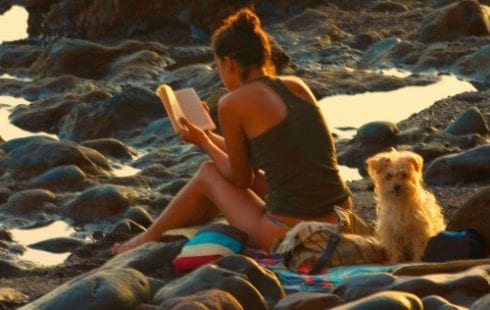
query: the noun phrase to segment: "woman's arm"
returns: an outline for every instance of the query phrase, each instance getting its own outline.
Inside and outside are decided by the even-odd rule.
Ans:
[[[211,131],[206,131],[206,133],[213,143],[223,151],[226,153],[227,152],[226,148],[226,144],[224,139],[223,136]]]

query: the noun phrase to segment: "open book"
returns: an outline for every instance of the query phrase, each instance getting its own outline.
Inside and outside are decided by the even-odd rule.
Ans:
[[[174,91],[168,84],[162,84],[157,88],[156,93],[160,97],[169,118],[176,133],[178,133],[184,129],[184,126],[180,124],[179,119],[183,116],[189,120],[192,123],[204,130],[212,130],[216,128],[215,124],[208,113],[203,106],[199,97],[193,88],[185,88]]]

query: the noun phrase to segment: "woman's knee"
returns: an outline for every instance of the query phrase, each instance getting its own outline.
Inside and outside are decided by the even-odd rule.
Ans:
[[[210,180],[214,180],[217,178],[215,177],[220,177],[220,175],[217,168],[215,163],[211,161],[207,161],[202,163],[197,172],[195,176],[195,178],[200,182],[208,183]]]

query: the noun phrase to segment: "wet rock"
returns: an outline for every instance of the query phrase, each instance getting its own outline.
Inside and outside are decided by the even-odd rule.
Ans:
[[[28,245],[29,248],[31,248],[49,252],[54,253],[63,253],[70,252],[74,249],[81,246],[85,245],[87,243],[83,240],[78,238],[68,237],[59,237],[57,238],[53,238],[41,241]]]
[[[399,134],[399,130],[395,124],[390,122],[376,121],[377,122],[372,122],[362,125],[357,131],[357,136],[362,144],[385,144],[395,140]]]
[[[217,266],[240,273],[246,276],[246,278],[262,295],[266,300],[268,307],[270,308],[286,295],[276,275],[268,269],[262,267],[254,260],[246,256],[240,255],[229,255],[231,256],[226,256],[215,262]]]
[[[375,2],[372,8],[375,11],[380,11],[399,12],[405,12],[409,11],[408,7],[401,3],[393,1],[378,1],[376,2]]]
[[[56,195],[52,192],[47,190],[37,189],[33,189],[29,190],[25,190],[17,192],[8,199],[6,209],[15,214],[24,214],[32,212],[47,211],[52,211],[56,209]]]
[[[130,41],[124,42],[114,48],[83,40],[64,37],[61,37],[51,43],[32,65],[30,68],[30,74],[39,77],[57,76],[67,74],[82,78],[91,79],[101,79],[105,77],[109,74],[113,62],[121,56],[137,52],[142,49],[150,49],[155,52],[163,52],[166,48],[162,45],[156,42],[150,43],[138,43],[134,41]]]
[[[7,260],[2,258],[0,258],[0,274],[5,278],[22,276],[28,273],[36,268],[36,266],[29,263],[11,259]]]
[[[4,308],[17,307],[28,302],[29,298],[26,294],[19,290],[13,288],[7,287],[2,287],[4,288],[0,288],[0,307]]]
[[[200,291],[211,289],[220,289],[233,295],[238,301],[244,309],[267,309],[267,304],[264,298],[256,288],[248,281],[244,275],[218,266],[214,264],[209,264],[203,266],[188,274],[162,287],[154,296],[152,303],[160,304],[166,300],[179,297],[191,295]]]
[[[73,94],[82,94],[99,89],[92,80],[78,78],[72,75],[60,75],[58,76],[38,79],[28,84],[21,89],[21,95],[28,100],[34,101],[37,100],[43,100],[53,96],[69,92]]]
[[[208,64],[193,64],[171,71],[163,71],[158,78],[159,82],[154,88],[155,90],[158,85],[163,83],[168,84],[177,89],[181,88],[190,87],[195,88],[199,96],[203,99],[208,97],[216,89],[221,86],[221,83],[217,71],[212,69]]]
[[[3,162],[4,168],[13,176],[17,178],[28,178],[39,175],[52,168],[64,165],[76,165],[86,173],[91,175],[106,174],[111,169],[108,160],[100,153],[92,149],[67,141],[59,141],[39,138],[30,140],[23,140],[21,146],[17,147],[8,153]]]
[[[464,310],[468,309],[466,307],[462,307],[455,304],[449,302],[445,299],[439,296],[433,295],[425,297],[423,299],[422,297],[423,309],[428,310]]]
[[[488,294],[484,296],[471,305],[471,310],[482,310],[489,309],[490,307],[490,294]]]
[[[94,139],[113,137],[123,136],[129,132],[143,127],[152,121],[165,116],[165,113],[160,100],[155,93],[145,89],[134,87],[130,87],[105,102],[88,105],[80,105],[71,110],[70,114],[66,115],[59,124],[59,134],[60,138],[74,141],[80,141]]]
[[[129,219],[124,219],[120,221],[119,221],[114,227],[111,232],[110,235],[115,235],[115,236],[123,234],[135,235],[143,232],[147,229],[141,225],[133,220]]]
[[[153,223],[153,219],[151,215],[149,214],[147,210],[142,207],[138,206],[139,207],[132,207],[125,211],[124,218],[132,220],[144,227],[148,227],[149,226]]]
[[[469,199],[458,210],[448,222],[447,227],[448,230],[452,230],[473,229],[477,231],[483,239],[487,245],[490,245],[490,225],[488,225],[488,219],[490,215],[490,185],[485,187],[481,188]]]
[[[365,33],[360,33],[355,35],[347,40],[346,41],[345,43],[351,47],[359,50],[364,51],[368,49],[370,45],[377,41],[381,40],[381,36],[379,33],[373,32],[363,32]]]
[[[409,310],[423,310],[424,306],[422,302],[418,297],[413,294],[403,292],[387,291],[385,292],[380,292],[360,299],[355,301],[344,304],[335,308],[337,310],[345,310],[350,309],[350,310],[373,309],[386,309]]]
[[[40,47],[35,45],[28,42],[16,41],[18,42],[4,42],[0,48],[0,66],[6,69],[13,68],[28,68],[40,55],[42,51]]]
[[[457,154],[444,156],[436,159],[428,165],[424,174],[424,179],[427,184],[432,185],[452,184],[470,182],[489,179],[490,177],[490,145],[487,144],[473,148],[464,152]]]
[[[242,306],[234,296],[227,292],[219,289],[210,289],[194,293],[194,294],[181,297],[171,298],[162,302],[158,308],[159,309],[172,309],[176,310],[181,309],[197,310],[202,309],[216,309],[239,310],[245,309]]]
[[[99,268],[104,269],[133,268],[146,275],[158,273],[163,281],[173,280],[178,277],[179,273],[176,272],[172,266],[172,260],[179,254],[185,241],[167,242],[166,243],[158,242],[153,242],[147,243],[134,249],[116,256],[107,261],[104,265]]]
[[[77,220],[86,221],[99,220],[118,214],[124,210],[134,202],[138,195],[136,191],[128,187],[105,184],[103,185],[95,186],[86,190],[71,200],[70,200],[62,207],[65,213],[72,218]]]
[[[343,302],[337,295],[325,293],[303,292],[296,292],[288,295],[281,299],[272,309],[277,310],[298,310],[321,309],[330,309],[337,306],[341,305]]]
[[[70,112],[72,108],[81,103],[72,96],[57,95],[41,101],[35,102],[29,105],[20,105],[15,107],[9,118],[12,123],[25,130],[35,132],[42,131],[50,133],[57,133],[59,121],[62,117]]]
[[[0,204],[2,204],[7,201],[10,196],[12,193],[11,189],[0,187]]]
[[[71,280],[45,295],[21,308],[25,310],[30,309],[107,309],[132,309],[142,302],[146,302],[150,296],[150,287],[147,278],[139,272],[133,269],[117,269],[97,271]]]
[[[490,85],[490,45],[487,44],[476,51],[461,58],[454,62],[453,66],[450,69],[450,71],[459,76],[461,76],[486,85]]]
[[[486,135],[490,133],[488,126],[480,111],[477,107],[471,107],[458,116],[458,118],[452,122],[449,126],[444,129],[444,132],[455,135],[462,135],[466,134],[475,133]]]
[[[7,241],[11,242],[12,240],[12,235],[10,231],[3,227],[0,227],[0,240]]]
[[[0,144],[0,149],[6,153],[9,153],[14,150],[20,147],[22,147],[28,144],[33,143],[41,144],[44,142],[56,142],[57,140],[51,137],[43,135],[31,135],[31,136],[20,138],[16,138]]]
[[[32,187],[41,188],[47,189],[55,191],[76,191],[82,189],[87,183],[87,176],[84,171],[79,168],[75,165],[63,165],[48,170],[40,175],[30,179],[28,182],[28,186]]]
[[[432,274],[416,277],[401,277],[386,273],[382,273],[367,275],[353,276],[343,281],[334,289],[334,293],[347,302],[361,298],[380,292],[390,290],[400,291],[414,294],[420,298],[435,295],[442,297],[452,303],[465,306],[469,305],[488,292],[489,286],[487,279],[490,266],[486,265],[481,265],[459,273],[449,273],[445,274],[441,273]]]
[[[129,147],[119,140],[112,138],[106,138],[104,139],[86,140],[81,143],[81,145],[89,147],[98,151],[106,156],[111,157],[118,159],[125,160],[132,159],[133,156],[136,155],[136,151]]]
[[[181,67],[191,64],[200,63],[212,62],[214,58],[214,54],[212,48],[209,46],[193,46],[191,47],[185,46],[181,47],[174,47],[169,50],[169,56],[176,62],[170,69]]]
[[[451,41],[460,37],[473,35],[478,36],[484,36],[490,34],[490,22],[488,18],[488,14],[487,9],[479,4],[478,1],[470,0],[463,0],[458,2],[441,8],[434,11],[427,15],[419,30],[419,37],[422,42]]]

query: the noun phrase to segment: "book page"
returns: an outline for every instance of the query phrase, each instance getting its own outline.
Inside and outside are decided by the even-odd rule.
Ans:
[[[216,127],[208,112],[204,108],[199,97],[193,88],[185,88],[174,91],[175,95],[180,105],[181,110],[183,115],[192,123],[204,130],[212,130],[216,128]]]
[[[169,85],[163,84],[157,88],[156,93],[160,98],[163,104],[173,128],[176,133],[180,132],[183,128],[181,124],[178,121],[183,115],[182,111],[175,95],[173,91]]]

